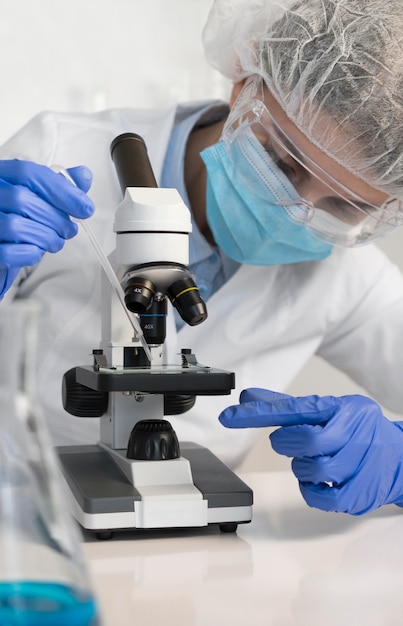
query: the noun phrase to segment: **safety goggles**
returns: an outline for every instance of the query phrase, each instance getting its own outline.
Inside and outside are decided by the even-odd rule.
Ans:
[[[380,206],[372,204],[346,187],[299,149],[278,124],[264,103],[264,83],[260,77],[253,76],[248,79],[231,111],[223,130],[222,138],[230,158],[234,157],[234,151],[243,152],[246,158],[254,162],[256,173],[270,185],[269,178],[264,166],[265,159],[270,159],[271,168],[275,163],[277,175],[284,181],[284,193],[278,197],[278,204],[283,207],[294,221],[302,224],[317,237],[331,244],[346,247],[359,246],[384,236],[392,231],[403,223],[403,207],[401,201],[393,198],[389,199]],[[255,157],[251,158],[248,146],[256,152],[252,142],[259,146],[259,150],[264,156],[257,162]],[[251,180],[241,182],[250,186]]]

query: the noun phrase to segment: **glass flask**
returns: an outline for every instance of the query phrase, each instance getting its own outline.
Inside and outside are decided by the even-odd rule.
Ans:
[[[62,481],[58,462],[35,394],[37,321],[40,310],[34,303],[0,303],[0,575],[0,626],[102,626],[85,564],[78,527],[66,507],[66,489]]]

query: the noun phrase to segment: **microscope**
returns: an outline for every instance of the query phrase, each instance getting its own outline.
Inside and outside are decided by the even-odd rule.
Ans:
[[[58,452],[71,503],[72,513],[84,529],[94,532],[98,538],[109,539],[115,530],[177,528],[194,528],[217,525],[222,532],[235,532],[239,523],[251,522],[253,495],[248,486],[207,449],[194,442],[180,442],[167,417],[184,413],[193,407],[198,395],[229,395],[235,384],[234,373],[200,364],[190,348],[184,346],[174,363],[167,363],[165,345],[168,312],[176,311],[185,323],[195,326],[207,318],[207,310],[188,266],[188,236],[192,229],[189,211],[176,189],[158,188],[143,139],[132,133],[126,133],[115,138],[111,145],[111,154],[124,197],[115,214],[116,250],[116,274],[124,294],[124,304],[140,323],[142,338],[131,329],[117,337],[116,330],[123,313],[111,284],[103,273],[101,310],[102,328],[100,346],[93,350],[93,364],[74,367],[63,375],[63,408],[74,416],[100,418],[100,441],[95,445],[59,446]]]

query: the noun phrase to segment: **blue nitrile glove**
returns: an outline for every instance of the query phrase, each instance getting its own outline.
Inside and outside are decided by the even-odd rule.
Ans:
[[[225,427],[238,428],[280,426],[270,437],[273,449],[279,453],[293,458],[292,469],[299,482],[301,492],[308,505],[324,510],[360,515],[383,505],[393,503],[403,506],[403,423],[390,421],[384,417],[380,408],[374,401],[359,395],[336,397],[329,396],[321,397],[317,396],[295,397],[263,389],[247,389],[241,393],[239,405],[231,406],[223,411],[218,419]]]
[[[0,299],[6,293],[22,267],[34,265],[38,262],[46,251],[54,253],[62,248],[66,240],[77,234],[78,225],[71,221],[69,216],[81,219],[89,217],[94,211],[93,203],[86,193],[90,187],[92,180],[92,175],[89,169],[81,166],[67,170],[77,186],[75,186],[64,177],[45,166],[23,160],[0,160]]]

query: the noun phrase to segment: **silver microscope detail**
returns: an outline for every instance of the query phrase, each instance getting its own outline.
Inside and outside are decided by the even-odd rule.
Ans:
[[[167,310],[173,307],[186,323],[193,327],[207,318],[207,310],[188,266],[188,236],[192,229],[189,211],[176,190],[158,188],[142,137],[127,132],[115,138],[111,145],[111,153],[124,197],[116,212],[115,218],[117,275],[124,292],[126,306],[139,320],[152,357],[150,361],[138,338],[127,323],[127,336],[121,337],[122,309],[107,277],[103,277],[102,308],[102,334],[100,347],[93,350],[92,365],[72,367],[63,377],[63,404],[66,411],[75,416],[100,418],[100,440],[97,445],[59,446],[58,451],[63,471],[69,490],[72,512],[82,527],[95,532],[99,538],[110,538],[114,530],[195,527],[217,524],[223,532],[234,532],[238,524],[251,522],[253,495],[248,486],[207,449],[195,443],[178,441],[176,434],[166,416],[184,413],[193,406],[198,395],[228,395],[235,386],[235,374],[199,364],[189,348],[182,349],[177,363],[167,363],[165,352]]]

